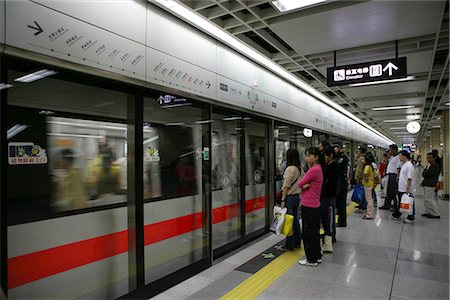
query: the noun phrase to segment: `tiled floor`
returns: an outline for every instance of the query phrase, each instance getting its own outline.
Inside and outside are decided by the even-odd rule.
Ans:
[[[429,219],[421,216],[423,209],[423,194],[419,186],[416,201],[416,220],[414,224],[406,224],[388,219],[390,212],[378,209],[375,221],[361,220],[362,215],[355,213],[348,216],[348,228],[338,228],[337,237],[338,241],[334,246],[334,253],[323,256],[323,263],[315,268],[307,267],[296,264],[259,295],[257,299],[394,299],[449,299],[449,202],[438,200],[441,219]],[[269,234],[229,256],[221,259],[214,266],[157,296],[153,299],[218,299],[253,274],[234,270],[284,238],[281,236]]]

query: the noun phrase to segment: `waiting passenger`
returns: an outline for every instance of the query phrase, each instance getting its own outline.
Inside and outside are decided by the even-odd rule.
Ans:
[[[393,209],[397,206],[398,201],[397,194],[398,191],[397,186],[397,179],[400,172],[400,169],[402,165],[399,156],[398,149],[397,145],[393,144],[389,146],[388,157],[388,161],[386,171],[388,177],[387,182],[387,193],[384,205],[378,209],[390,209],[391,205],[391,202],[393,202]]]
[[[292,148],[287,150],[286,154],[287,160],[287,166],[283,178],[282,195],[281,208],[287,207],[287,213],[294,216],[293,225],[293,235],[287,237],[284,248],[287,250],[293,250],[296,248],[300,248],[301,244],[301,231],[299,223],[298,212],[300,201],[300,197],[299,195],[301,190],[296,183],[303,175],[300,165],[299,152],[295,149]]]
[[[335,212],[336,202],[336,190],[338,179],[338,167],[336,162],[334,149],[330,146],[325,146],[322,151],[323,152],[325,164],[323,182],[320,200],[321,204],[321,218],[324,230],[324,237],[322,247],[323,252],[333,253],[332,243],[336,238]]]
[[[362,185],[363,183],[363,173],[365,165],[365,159],[366,149],[365,147],[361,147],[357,150],[356,155],[357,161],[356,165],[355,176],[355,181],[357,185]],[[363,198],[356,209],[355,212],[360,213],[365,211],[367,207],[367,203],[365,197],[363,197]]]
[[[349,165],[348,157],[342,150],[342,143],[336,140],[333,145],[336,156],[337,163],[338,169],[338,178],[336,194],[336,208],[338,216],[337,227],[347,227],[347,215],[346,211],[347,201],[348,179],[349,178],[348,174],[351,168]]]
[[[401,199],[404,193],[415,195],[416,191],[415,174],[414,167],[410,160],[410,153],[405,150],[402,150],[399,155],[399,159],[403,164],[400,170],[399,178],[398,183],[398,199]],[[391,219],[396,220],[400,220],[400,216],[402,215],[399,210],[400,208],[400,200],[391,216]],[[415,218],[415,206],[413,202],[413,213],[407,216],[407,218],[402,221],[405,223],[413,223]]]
[[[365,166],[363,172],[363,179],[364,193],[367,205],[367,209],[366,214],[361,218],[366,219],[374,219],[374,206],[373,191],[374,185],[375,171],[373,166],[374,160],[373,154],[369,152],[365,154]]]
[[[440,215],[437,206],[435,195],[435,188],[438,181],[439,173],[439,166],[436,162],[436,154],[432,152],[427,154],[427,160],[429,164],[422,172],[423,180],[421,184],[423,186],[425,202],[424,201],[425,207],[425,213],[422,214],[422,216],[430,218],[440,218]]]
[[[73,167],[74,158],[74,154],[72,150],[68,149],[64,149],[61,151],[62,157],[62,166],[65,170],[65,174],[62,180],[58,181],[58,187],[57,192],[56,201],[54,205],[55,210],[60,211],[65,211],[84,208],[87,207],[87,197],[80,173],[77,169]]]
[[[301,210],[302,216],[303,238],[306,258],[300,260],[298,264],[310,266],[317,266],[321,261],[320,232],[320,198],[323,180],[323,176],[322,165],[324,164],[324,160],[318,148],[314,147],[310,147],[305,152],[305,159],[310,168],[302,179],[298,183],[298,187],[302,190],[301,197]]]

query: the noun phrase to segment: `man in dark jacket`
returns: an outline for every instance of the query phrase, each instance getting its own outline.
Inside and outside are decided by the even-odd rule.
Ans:
[[[336,140],[333,145],[336,155],[336,160],[338,168],[338,178],[336,194],[336,206],[338,217],[337,227],[347,227],[347,216],[346,212],[347,200],[347,194],[348,180],[347,176],[348,172],[348,160],[347,156],[343,153],[342,148],[342,143]]]
[[[425,203],[425,213],[422,214],[422,216],[430,218],[441,218],[438,210],[436,201],[435,196],[435,187],[438,181],[440,171],[440,167],[436,162],[436,154],[432,152],[427,154],[427,160],[429,164],[423,171],[422,175],[424,179],[423,178],[422,184],[424,192]]]

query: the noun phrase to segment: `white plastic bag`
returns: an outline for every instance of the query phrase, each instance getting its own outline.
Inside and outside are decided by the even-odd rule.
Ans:
[[[280,236],[283,225],[285,219],[286,211],[287,213],[287,208],[282,208],[278,206],[274,206],[273,211],[273,219],[270,227],[270,231],[275,232],[278,236],[279,234]]]
[[[406,193],[402,195],[402,196],[400,204],[400,210],[399,208],[400,213],[403,213],[408,215],[412,215],[413,211],[413,209],[414,197],[410,194],[406,194]]]

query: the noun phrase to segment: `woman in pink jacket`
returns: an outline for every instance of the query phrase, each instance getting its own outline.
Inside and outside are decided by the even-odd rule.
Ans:
[[[302,179],[298,183],[298,187],[302,190],[301,197],[301,207],[303,234],[303,239],[306,257],[299,261],[299,265],[313,266],[317,266],[321,261],[320,236],[320,219],[321,215],[320,204],[320,199],[323,180],[323,172],[322,166],[324,162],[323,156],[317,147],[310,147],[305,152],[305,159],[310,168]]]

